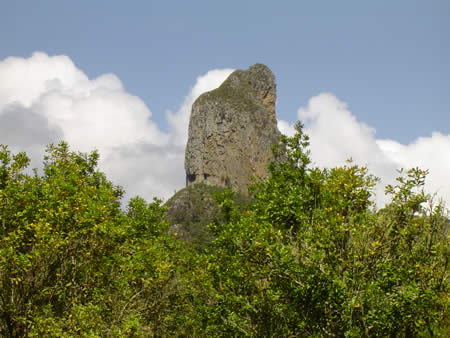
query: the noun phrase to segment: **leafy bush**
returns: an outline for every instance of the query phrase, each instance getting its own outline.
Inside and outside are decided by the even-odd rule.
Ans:
[[[216,192],[208,192],[208,201],[215,195],[213,216],[205,218],[202,200],[187,199],[194,207],[189,209],[190,215],[176,214],[175,218],[200,228],[209,221],[208,244],[200,242],[201,250],[194,251],[171,234],[165,215],[167,208],[157,199],[149,203],[139,197],[133,198],[123,210],[119,203],[124,190],[110,182],[97,168],[98,153],[72,153],[66,143],[48,146],[42,175],[24,173],[30,161],[24,153],[13,155],[5,145],[0,148],[0,334],[5,337],[28,336],[267,336],[446,336],[448,329],[448,238],[449,220],[446,207],[422,190],[427,172],[417,168],[401,172],[396,184],[385,188],[392,200],[385,208],[377,211],[372,202],[374,185],[377,181],[366,169],[350,162],[343,167],[324,169],[312,167],[308,150],[308,139],[298,123],[296,136],[283,138],[280,148],[275,150],[278,159],[270,165],[270,178],[251,187],[251,200],[240,201],[231,190],[210,188]],[[204,187],[194,185],[190,189],[201,192]]]
[[[97,168],[98,155],[95,151],[89,155],[71,152],[66,143],[48,147],[42,175],[24,173],[29,161],[25,154],[12,155],[5,145],[0,150],[0,330],[1,336],[12,337],[31,335],[46,336],[77,335],[122,336],[170,333],[173,328],[185,323],[193,311],[186,298],[193,299],[193,280],[202,279],[203,273],[195,273],[197,259],[184,250],[183,246],[166,234],[167,224],[164,218],[165,210],[157,199],[149,204],[139,197],[132,199],[125,212],[120,209],[121,188],[112,184]]]
[[[251,189],[255,198],[251,211],[234,218],[231,222],[219,228],[210,259],[209,270],[213,277],[216,290],[216,305],[210,316],[210,329],[215,335],[290,336],[390,336],[445,335],[448,324],[448,216],[442,203],[434,204],[432,198],[423,192],[423,188],[426,172],[416,168],[400,174],[397,186],[388,186],[385,191],[392,196],[392,202],[384,209],[376,212],[371,201],[372,191],[377,179],[368,174],[368,169],[350,163],[344,167],[321,170],[310,166],[307,136],[302,133],[302,126],[298,123],[296,136],[282,139],[283,149],[276,151],[279,156],[287,153],[287,160],[272,163],[270,167],[271,176],[267,181],[256,184]]]

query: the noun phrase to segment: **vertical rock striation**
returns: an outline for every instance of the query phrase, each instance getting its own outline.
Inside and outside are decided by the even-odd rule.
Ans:
[[[272,156],[272,146],[280,141],[280,136],[275,115],[276,89],[275,77],[269,68],[261,64],[255,64],[245,71],[237,70],[228,77],[221,86],[214,90],[203,94],[194,102],[191,113],[185,157],[186,185],[201,182],[210,185],[226,187],[230,187],[239,192],[246,193],[252,177],[267,177],[267,166]]]

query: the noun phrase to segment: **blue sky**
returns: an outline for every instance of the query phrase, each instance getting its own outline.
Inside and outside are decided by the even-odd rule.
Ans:
[[[62,79],[67,73],[81,71],[91,81],[106,74],[114,74],[123,87],[123,95],[136,96],[146,107],[142,108],[150,117],[155,136],[146,149],[155,149],[157,136],[163,139],[170,138],[171,121],[168,115],[179,116],[202,86],[199,79],[211,70],[230,69],[245,69],[257,62],[266,64],[275,74],[278,86],[277,117],[292,125],[300,116],[330,116],[330,126],[325,134],[333,133],[333,124],[344,129],[338,132],[350,135],[345,126],[333,121],[333,115],[314,113],[319,107],[331,107],[329,113],[343,102],[347,104],[344,115],[370,138],[393,157],[400,157],[399,150],[409,154],[413,149],[400,147],[420,143],[421,138],[429,138],[429,147],[437,148],[445,157],[448,152],[447,143],[450,130],[450,1],[442,1],[150,1],[7,1],[0,3],[0,61],[15,57],[31,60],[33,52],[42,51],[49,57],[45,62],[66,64],[67,68],[53,78]],[[24,107],[53,123],[50,111],[44,112],[43,98],[48,96],[40,93],[41,105],[30,106],[19,100]],[[69,138],[74,132],[62,126],[62,122],[49,134]],[[33,69],[23,73],[17,70],[7,73],[15,80],[21,81],[18,74],[24,74],[23,83],[16,88],[27,87],[27,75]],[[433,132],[439,132],[445,143],[431,143]],[[116,79],[102,80],[105,87],[118,86]],[[70,66],[62,59],[51,59],[58,55],[67,56],[75,66]],[[209,76],[216,78],[203,87],[208,88],[227,72]],[[313,133],[323,129],[316,117]],[[301,106],[311,114],[297,112]],[[179,182],[169,189],[179,189]],[[4,136],[0,143],[10,141]],[[3,84],[5,94],[9,84]],[[4,70],[10,64],[4,61]],[[155,189],[155,195],[164,190]],[[12,104],[5,101],[4,108]],[[131,155],[122,149],[123,154]]]
[[[298,107],[305,104],[310,97],[321,92],[331,92],[347,103],[357,118],[376,128],[378,138],[394,138],[402,142],[410,142],[419,136],[429,135],[433,130],[450,133],[450,1],[162,1],[16,1],[2,1],[0,19],[0,60],[10,56],[30,56],[33,51],[43,51],[51,55],[66,54],[90,77],[112,72],[120,78],[129,92],[142,98],[152,110],[155,120],[164,125],[164,113],[168,110],[175,110],[198,76],[214,68],[246,68],[256,62],[264,63],[272,69],[278,81],[278,117],[287,120],[295,120]]]

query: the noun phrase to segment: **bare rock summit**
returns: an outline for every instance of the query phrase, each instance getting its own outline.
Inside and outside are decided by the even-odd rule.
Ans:
[[[209,185],[232,188],[237,191],[245,194],[253,176],[263,178],[268,175],[267,166],[272,157],[272,146],[280,141],[280,136],[275,115],[276,87],[275,77],[269,68],[261,64],[255,64],[245,71],[241,70],[236,70],[215,90],[203,94],[193,103],[189,125],[188,139],[185,155],[186,185],[202,182]]]

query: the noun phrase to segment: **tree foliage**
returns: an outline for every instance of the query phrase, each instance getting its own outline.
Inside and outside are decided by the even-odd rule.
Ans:
[[[0,148],[0,334],[5,337],[28,336],[300,336],[446,336],[448,328],[448,237],[449,219],[445,205],[423,191],[427,172],[418,168],[401,171],[396,183],[385,188],[392,201],[379,211],[373,204],[373,189],[377,181],[366,168],[355,165],[350,161],[343,167],[320,169],[312,166],[308,149],[308,138],[298,123],[296,136],[282,138],[281,146],[274,150],[277,158],[269,167],[271,177],[250,187],[252,202],[244,208],[236,204],[231,190],[224,190],[215,196],[221,213],[208,228],[215,240],[203,250],[193,250],[168,232],[169,225],[165,217],[166,209],[157,198],[149,203],[139,197],[132,198],[125,207],[121,206],[122,189],[111,182],[97,168],[99,156],[95,151],[89,154],[72,152],[66,143],[48,146],[42,174],[26,172],[30,161],[24,153],[12,154],[5,145]]]
[[[162,332],[168,333],[180,320],[180,316],[188,317],[190,309],[185,305],[184,294],[195,284],[184,280],[201,278],[201,274],[192,275],[192,269],[196,263],[185,254],[180,243],[173,241],[166,233],[167,224],[164,218],[164,210],[157,199],[149,204],[139,197],[131,199],[125,212],[120,209],[121,188],[112,184],[97,168],[98,155],[95,151],[89,155],[71,152],[66,143],[48,146],[42,175],[28,175],[23,172],[29,161],[24,153],[14,155],[4,146],[0,153],[0,225],[0,331],[3,336],[12,337],[29,335],[48,336],[99,335],[111,336],[146,335]]]
[[[217,305],[212,314],[215,332],[222,335],[287,336],[422,336],[446,335],[448,326],[448,216],[442,203],[433,204],[433,199],[422,190],[427,172],[416,168],[402,173],[395,186],[386,186],[386,192],[392,196],[392,202],[377,213],[371,199],[377,179],[369,174],[367,168],[353,165],[350,161],[346,166],[321,170],[310,165],[307,136],[302,133],[302,125],[298,123],[296,136],[282,139],[282,146],[277,152],[281,161],[270,164],[270,178],[251,187],[255,200],[253,208],[221,228],[215,243],[216,248],[211,258],[210,270],[215,282]]]

